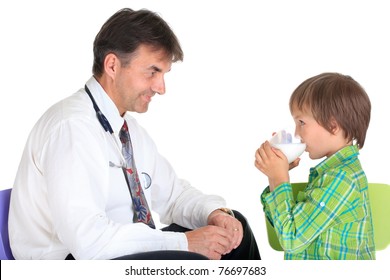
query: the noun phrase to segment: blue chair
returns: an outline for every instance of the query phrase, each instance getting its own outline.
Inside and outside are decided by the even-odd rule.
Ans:
[[[10,248],[8,230],[8,219],[9,207],[10,201],[11,189],[0,190],[0,235],[1,239],[0,240],[0,260],[13,260],[14,258],[12,254],[12,252]]]

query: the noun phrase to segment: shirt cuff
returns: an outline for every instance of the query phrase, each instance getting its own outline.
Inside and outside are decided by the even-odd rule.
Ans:
[[[165,240],[166,248],[163,249],[172,250],[181,250],[188,251],[188,241],[186,236],[185,233],[173,232],[164,232],[164,236]]]
[[[270,193],[270,190],[268,185],[263,191],[260,197],[261,201],[261,202],[265,208],[267,202],[266,201],[265,197]]]

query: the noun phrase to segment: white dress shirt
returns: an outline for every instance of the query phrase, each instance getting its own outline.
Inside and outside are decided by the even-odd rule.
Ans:
[[[98,121],[91,100],[83,89],[54,105],[44,114],[33,128],[26,145],[16,177],[11,196],[9,219],[9,234],[12,251],[15,259],[63,259],[70,253],[77,259],[109,259],[134,253],[156,250],[189,250],[185,233],[165,232],[151,229],[145,224],[132,222],[133,214],[131,197],[121,168],[112,166],[121,164],[119,132],[125,118],[128,124],[133,146],[135,160],[142,186],[150,208],[160,216],[162,224],[176,223],[188,228],[196,228],[207,225],[207,216],[214,210],[225,205],[225,201],[219,196],[206,195],[195,189],[187,182],[178,178],[170,164],[159,154],[153,141],[143,128],[128,113],[122,119],[115,105],[97,81],[93,77],[86,83],[96,102],[114,130],[115,140],[102,127]]]

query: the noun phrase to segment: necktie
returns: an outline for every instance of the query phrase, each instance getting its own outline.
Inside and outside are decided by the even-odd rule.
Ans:
[[[124,121],[124,124],[121,129],[120,134],[120,138],[122,145],[122,152],[126,161],[126,167],[127,168],[123,167],[123,171],[128,184],[133,203],[134,215],[133,222],[142,222],[146,224],[152,228],[156,228],[152,218],[150,209],[149,208],[141,185],[135,164],[133,153],[132,145],[128,128],[126,121]]]

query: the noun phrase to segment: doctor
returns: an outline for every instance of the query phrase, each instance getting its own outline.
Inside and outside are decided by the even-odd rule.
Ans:
[[[179,42],[167,23],[156,14],[146,10],[122,9],[109,18],[95,38],[93,50],[94,54],[93,75],[79,91],[51,107],[40,119],[34,127],[28,139],[16,177],[11,197],[9,220],[9,234],[12,251],[15,259],[260,259],[255,239],[244,217],[238,212],[226,209],[224,200],[218,196],[204,194],[194,188],[187,182],[178,178],[168,161],[159,154],[153,140],[128,112],[146,112],[154,94],[165,94],[164,75],[171,70],[171,64],[184,58]],[[162,223],[171,225],[161,230],[155,228],[150,210],[159,214]],[[121,130],[129,134],[131,139],[124,140],[120,136]],[[136,194],[139,200],[134,200],[133,185],[139,183]],[[125,149],[125,143],[130,143],[130,151]],[[145,198],[144,204],[138,202],[142,200],[141,195]],[[148,221],[136,220],[141,217]]]

